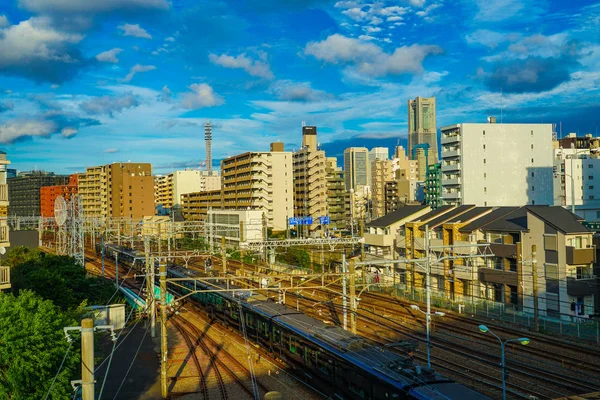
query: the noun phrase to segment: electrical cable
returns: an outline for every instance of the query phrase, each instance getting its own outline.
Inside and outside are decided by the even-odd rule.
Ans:
[[[142,338],[134,356],[129,366],[129,367],[124,375],[123,379],[117,390],[113,399],[114,400],[116,399],[122,387],[125,382],[128,375],[135,361],[147,334],[150,327],[150,325],[148,325]]]

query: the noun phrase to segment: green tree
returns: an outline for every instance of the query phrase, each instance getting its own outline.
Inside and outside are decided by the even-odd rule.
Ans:
[[[30,291],[20,291],[18,298],[11,294],[0,293],[0,400],[24,399],[43,399],[51,384],[67,351],[68,346],[62,327],[78,325],[74,312],[64,313],[50,301],[44,300]],[[52,399],[69,399],[72,392],[70,381],[79,362],[79,347],[74,343],[52,390]]]
[[[77,264],[73,258],[47,254],[37,251],[28,251],[16,248],[17,255],[24,255],[23,262],[14,265],[11,269],[11,282],[13,292],[17,294],[23,290],[32,290],[43,298],[52,301],[63,310],[76,309],[84,303],[91,304],[106,304],[116,290],[111,282],[101,278],[88,277],[84,268]],[[14,260],[12,250],[7,254]],[[120,297],[114,301],[120,301]]]

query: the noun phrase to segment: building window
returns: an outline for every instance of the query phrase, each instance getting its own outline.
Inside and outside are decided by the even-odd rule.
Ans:
[[[483,164],[486,164],[486,159],[483,159]]]
[[[555,251],[557,250],[557,236],[555,235],[544,235],[544,250]]]
[[[558,268],[556,264],[545,264],[545,275],[546,279],[552,279],[557,280],[558,278]]]
[[[483,145],[483,149],[485,150],[486,149],[486,145],[484,143]]]
[[[593,164],[588,164],[588,168],[592,169],[593,168]]]
[[[484,129],[483,131],[483,135],[484,137],[486,133]]]
[[[594,188],[594,186],[589,186],[589,190],[593,190]]]
[[[531,131],[531,135],[532,137],[534,133],[532,129]]]
[[[484,193],[487,193],[487,187],[484,187]]]
[[[532,165],[534,163],[534,159],[532,157],[531,161]]]
[[[588,180],[593,180],[593,175],[589,175],[591,176],[588,176]]]
[[[589,200],[594,200],[594,196],[592,195],[590,195],[589,198]]]
[[[535,191],[535,187],[533,185],[531,189],[532,192]]]
[[[534,149],[534,145],[532,143],[531,145],[531,149],[533,150]]]
[[[488,201],[484,202],[484,206],[487,206],[487,202]],[[600,213],[600,212],[599,211],[599,213]]]
[[[535,200],[532,200],[532,205],[535,205]]]

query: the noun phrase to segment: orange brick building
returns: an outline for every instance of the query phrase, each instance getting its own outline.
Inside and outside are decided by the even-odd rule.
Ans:
[[[78,174],[73,174],[69,176],[69,183],[65,185],[45,186],[40,188],[40,213],[42,217],[54,217],[54,202],[58,196],[63,196],[67,202],[70,200],[71,196],[78,193]]]

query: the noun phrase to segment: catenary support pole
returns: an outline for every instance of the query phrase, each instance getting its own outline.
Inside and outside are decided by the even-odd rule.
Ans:
[[[429,368],[431,368],[431,353],[430,334],[431,312],[431,276],[429,256],[429,233],[428,224],[425,227],[425,258],[426,280],[427,309],[426,314],[426,332],[427,336],[426,340],[427,352],[427,363]]]
[[[343,272],[342,286],[343,300],[342,298],[343,304],[343,326],[344,330],[347,330],[347,289],[346,287],[347,277],[346,258],[345,253],[345,251],[342,255],[342,274]]]
[[[94,400],[95,395],[94,376],[94,321],[90,318],[84,318],[81,323],[81,348],[82,384],[82,400]]]
[[[222,236],[221,245],[222,266],[222,271],[224,275],[224,277],[227,272],[227,258],[226,249],[225,236]]]
[[[351,332],[356,335],[357,331],[356,321],[357,305],[356,293],[355,282],[355,260],[351,259],[349,264],[349,271],[350,275],[349,277],[350,295],[351,315],[350,313],[351,328]]]
[[[168,346],[167,339],[167,303],[166,299],[167,283],[166,279],[167,279],[166,263],[161,258],[159,268],[160,290],[160,301],[161,323],[161,393],[163,398],[167,398],[168,394],[167,385],[167,376]]]
[[[532,272],[533,298],[534,316],[533,325],[534,331],[537,332],[539,331],[539,318],[538,297],[538,286],[537,263],[537,256],[536,252],[537,246],[532,244]]]

